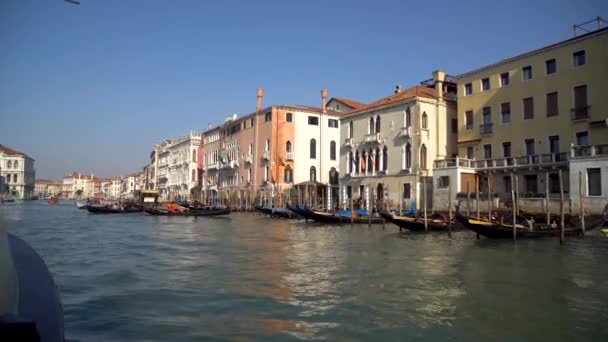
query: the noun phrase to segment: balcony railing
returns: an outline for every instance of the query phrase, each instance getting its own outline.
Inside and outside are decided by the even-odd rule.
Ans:
[[[354,139],[352,138],[346,138],[344,144],[345,147],[354,147]]]
[[[211,162],[213,163],[208,163],[205,165],[205,169],[207,170],[211,170],[218,169],[219,167],[219,163],[217,162]]]
[[[238,166],[238,162],[232,160],[222,165],[222,168],[228,169],[237,168]]]
[[[481,134],[491,134],[492,132],[492,128],[493,124],[491,123],[480,124],[480,130]]]
[[[594,145],[578,146],[572,147],[570,155],[571,158],[582,158],[587,157],[604,156],[608,156],[608,144],[603,144],[601,145]]]
[[[578,120],[587,119],[589,118],[590,106],[586,105],[588,106],[583,106],[579,107],[571,108],[571,114],[572,120]]]
[[[372,133],[370,134],[366,134],[364,140],[365,143],[381,143],[381,138],[380,133]]]
[[[294,152],[286,152],[286,160],[293,161],[294,159]]]
[[[270,158],[270,151],[263,151],[262,158],[264,160],[269,160]]]
[[[408,127],[403,127],[402,126],[400,135],[405,138],[409,138],[413,135],[412,134],[413,131],[411,126]]]
[[[439,169],[459,167],[463,167],[475,169],[501,169],[531,166],[549,166],[563,164],[567,163],[569,159],[569,155],[566,151],[559,153],[553,153],[534,155],[479,160],[460,158],[453,158],[434,161],[434,168]]]

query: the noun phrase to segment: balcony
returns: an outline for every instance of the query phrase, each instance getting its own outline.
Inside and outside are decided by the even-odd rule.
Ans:
[[[531,167],[535,166],[542,167],[567,165],[569,158],[569,154],[565,151],[560,153],[552,153],[512,157],[508,157],[492,159],[475,160],[462,158],[453,158],[434,161],[434,169],[440,169],[462,167],[480,170],[492,170],[509,169],[521,167]],[[605,152],[608,154],[608,147]]]
[[[219,163],[217,162],[213,162],[211,163],[207,163],[205,166],[205,170],[217,170],[219,167]]]
[[[377,144],[381,143],[381,138],[380,133],[373,133],[369,134],[366,134],[364,138],[364,142],[366,143],[373,144]]]
[[[576,146],[572,148],[570,155],[571,158],[583,158],[599,156],[608,156],[608,144],[601,145],[596,145]]]
[[[412,127],[410,126],[408,127],[402,127],[401,129],[400,136],[407,139],[407,138],[411,138],[413,131]]]
[[[270,160],[270,151],[263,151],[262,158],[264,160]]]
[[[294,152],[286,152],[286,160],[291,161],[295,160],[294,159]]]
[[[247,153],[249,154],[245,155],[245,163],[250,164],[253,162],[253,157],[251,153]]]
[[[590,106],[586,105],[588,106],[583,106],[579,107],[571,108],[571,116],[572,120],[582,120],[587,119],[589,118]]]
[[[352,138],[346,138],[344,144],[345,147],[354,147],[354,139]]]
[[[222,168],[225,169],[233,169],[238,167],[238,162],[231,160],[222,165]]]
[[[486,123],[480,125],[480,133],[483,135],[492,134],[492,123]]]

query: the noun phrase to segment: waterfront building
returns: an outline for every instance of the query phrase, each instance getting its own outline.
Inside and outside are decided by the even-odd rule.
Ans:
[[[48,193],[47,189],[49,185],[50,184],[54,183],[54,181],[47,179],[35,179],[34,188],[34,193],[32,193],[36,196],[43,197],[49,196],[46,194]]]
[[[435,162],[434,181],[436,205],[439,209],[446,208],[448,187],[452,190],[452,201],[459,192],[474,191],[477,177],[482,191],[495,193],[499,202],[509,202],[511,197],[511,172],[517,179],[517,192],[524,198],[543,200],[548,190],[550,197],[559,197],[559,169],[563,174],[564,193],[572,195],[571,200],[578,201],[578,170],[583,176],[585,202],[597,201],[605,204],[608,193],[605,185],[608,175],[605,158],[608,141],[608,98],[606,94],[608,71],[606,52],[608,48],[608,27],[572,38],[473,70],[457,76],[458,126],[458,158],[449,158]]]
[[[52,181],[52,182],[47,184],[45,196],[50,197],[58,197],[62,195],[62,184],[61,182]]]
[[[95,197],[101,194],[102,186],[100,177],[95,177],[93,174],[87,175],[77,172],[73,172],[63,177],[62,182],[62,188],[63,197],[68,199],[85,198]]]
[[[340,168],[343,172],[340,177],[342,206],[349,207],[348,199],[361,199],[368,210],[374,201],[394,207],[401,202],[406,208],[414,203],[420,208],[420,201],[426,198],[428,202],[432,196],[432,185],[428,184],[426,197],[421,196],[423,182],[432,180],[432,164],[435,159],[443,159],[456,153],[456,117],[455,84],[452,78],[441,71],[434,71],[432,79],[423,82],[419,85],[403,90],[398,85],[393,94],[351,111],[340,118],[341,128]]]
[[[0,145],[0,195],[6,195],[23,199],[29,199],[34,193],[35,172],[34,165],[34,159],[26,154],[3,145]]]
[[[137,193],[140,189],[139,180],[141,176],[141,173],[131,173],[122,178],[121,179],[121,189],[120,198],[126,199],[130,199],[134,198]]]
[[[257,89],[256,111],[240,118],[236,115],[226,118],[222,124],[216,127],[211,127],[203,133],[204,166],[203,189],[205,198],[213,200],[218,195],[218,191],[226,193],[226,197],[236,198],[243,201],[245,194],[262,193],[266,202],[279,204],[281,200],[277,196],[290,194],[292,187],[307,184],[309,191],[318,191],[317,197],[310,193],[301,195],[310,198],[327,198],[328,203],[332,200],[330,184],[335,187],[333,198],[335,203],[338,197],[337,184],[338,175],[339,117],[341,112],[326,110],[327,90],[321,92],[322,107],[294,105],[274,105],[262,108],[262,102],[264,93],[263,89]],[[330,173],[334,175],[333,182],[330,178]]]

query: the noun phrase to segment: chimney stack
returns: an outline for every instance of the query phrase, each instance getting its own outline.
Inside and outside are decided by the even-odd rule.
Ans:
[[[395,94],[400,93],[402,89],[401,85],[396,85],[395,88],[394,92]]]
[[[435,70],[433,73],[433,79],[435,83],[435,88],[437,97],[440,99],[444,98],[443,97],[443,87],[446,76],[444,71],[439,70]]]
[[[256,112],[259,112],[262,108],[262,99],[264,95],[264,91],[262,88],[258,88],[257,91],[257,97]]]
[[[322,112],[324,115],[327,111],[326,104],[328,92],[326,89],[322,89],[321,91],[322,101]]]

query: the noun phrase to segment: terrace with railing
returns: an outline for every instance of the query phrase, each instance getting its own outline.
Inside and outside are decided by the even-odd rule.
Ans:
[[[508,157],[492,159],[484,159],[480,160],[461,158],[452,158],[434,161],[434,168],[439,169],[461,167],[481,170],[488,169],[500,169],[535,166],[556,166],[567,163],[569,159],[569,153],[565,152],[560,153],[552,153],[513,157]]]
[[[585,158],[599,156],[604,156],[608,157],[608,144],[604,144],[600,145],[596,145],[578,146],[572,147],[570,156],[572,159],[577,158]]]
[[[365,143],[381,143],[381,138],[380,133],[371,133],[365,135],[364,140]]]

